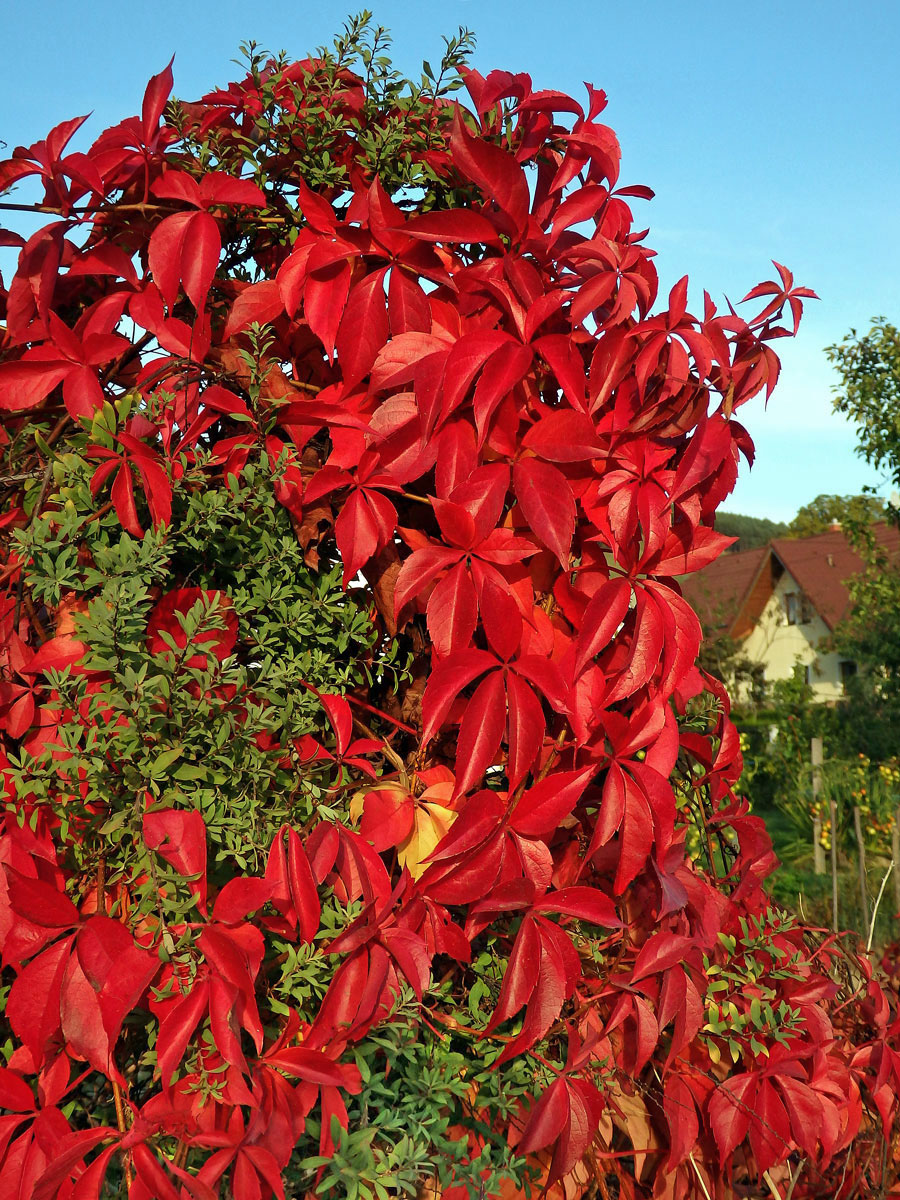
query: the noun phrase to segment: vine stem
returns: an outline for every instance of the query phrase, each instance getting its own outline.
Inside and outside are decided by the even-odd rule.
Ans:
[[[52,477],[52,460],[48,460],[44,469],[40,491],[36,503],[29,520],[29,527],[33,526],[39,517],[48,493]],[[20,564],[23,569],[18,581],[14,613],[14,628],[18,627],[24,592],[25,576],[24,563]]]
[[[379,752],[393,764],[400,774],[403,785],[408,786],[407,766],[403,759],[382,739],[377,736],[360,718],[353,716],[352,721],[354,726],[367,737],[381,743]]]
[[[117,1080],[112,1080],[112,1085],[116,1116],[117,1129],[122,1134],[126,1133],[129,1128],[121,1086]],[[101,857],[97,870],[96,880],[98,913],[106,916],[106,867],[105,858]],[[134,1179],[133,1166],[130,1152],[126,1152],[123,1157],[124,1168],[127,1190],[130,1192]]]
[[[128,1129],[122,1092],[121,1088],[118,1082],[114,1080],[112,1085],[116,1112],[117,1126],[120,1133],[124,1134]],[[126,1151],[123,1156],[124,1171],[127,1191],[130,1193],[134,1180],[134,1175],[132,1159],[130,1151]]]

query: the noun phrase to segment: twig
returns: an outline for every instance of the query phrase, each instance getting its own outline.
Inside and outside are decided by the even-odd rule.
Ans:
[[[32,601],[27,592],[23,590],[22,598],[22,602],[31,624],[40,641],[42,644],[48,640],[50,636],[39,617]]]
[[[34,525],[39,517],[49,489],[52,477],[53,459],[47,461],[44,471],[40,491],[29,521],[29,527]],[[23,569],[18,581],[14,615],[14,628],[18,627],[24,592],[25,577],[24,564],[22,564]]]
[[[380,738],[358,717],[353,716],[352,720],[355,727],[368,738],[380,742],[379,752],[396,767],[401,776],[401,781],[406,786],[408,782],[407,767],[404,761],[384,740]]]
[[[875,928],[878,911],[886,885],[895,865],[892,859],[885,873],[878,892],[873,911],[866,946],[866,951],[868,954],[871,950],[874,937]]]
[[[808,1159],[804,1158],[799,1162],[795,1173],[791,1175],[789,1186],[785,1196],[785,1200],[791,1200],[795,1187],[799,1179]]]
[[[128,1127],[121,1088],[116,1080],[112,1083],[118,1131],[123,1134],[127,1132]],[[126,1151],[123,1156],[125,1177],[127,1189],[130,1194],[134,1179],[133,1166],[130,1152]]]

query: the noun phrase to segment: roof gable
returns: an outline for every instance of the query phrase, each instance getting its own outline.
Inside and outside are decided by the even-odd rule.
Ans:
[[[706,636],[714,637],[731,634],[735,620],[741,612],[750,592],[770,554],[768,547],[759,547],[746,551],[722,555],[702,570],[680,579],[682,592],[697,613]]]
[[[850,595],[845,582],[864,569],[864,561],[853,548],[842,530],[836,529],[805,539],[776,539],[770,545],[773,552],[793,577],[827,627],[832,631],[848,613],[850,606]],[[880,524],[874,527],[877,543],[893,556],[900,550],[900,532],[892,526]]]
[[[829,629],[833,630],[847,614],[851,603],[846,581],[864,569],[864,563],[841,529],[833,529],[821,534],[801,539],[776,538],[767,546],[721,556],[707,567],[681,580],[682,592],[699,616],[705,635],[713,638],[723,636],[742,637],[749,633],[759,618],[782,569],[787,571]],[[874,527],[876,541],[891,557],[900,554],[900,531],[882,522]]]

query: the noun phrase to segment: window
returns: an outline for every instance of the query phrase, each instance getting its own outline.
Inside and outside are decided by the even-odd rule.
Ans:
[[[812,620],[813,614],[812,606],[805,594],[798,592],[789,592],[784,594],[784,603],[787,621],[787,625],[794,625],[807,624]]]
[[[857,664],[853,661],[839,661],[839,667],[840,679],[844,693],[846,691],[848,680],[857,674]]]

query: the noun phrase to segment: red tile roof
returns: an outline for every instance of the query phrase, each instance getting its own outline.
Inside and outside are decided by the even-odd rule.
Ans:
[[[680,579],[683,594],[698,614],[705,636],[715,637],[729,632],[746,599],[762,565],[770,552],[766,546],[740,552],[724,554],[702,570]]]
[[[844,532],[838,529],[803,539],[776,539],[770,543],[772,550],[797,582],[829,629],[833,630],[846,615],[850,604],[850,596],[844,581],[863,570],[863,561],[849,543]],[[892,556],[900,550],[900,533],[895,527],[880,523],[874,527],[877,543]]]
[[[740,618],[751,597],[762,585],[762,578],[773,559],[781,563],[796,581],[828,628],[832,630],[847,613],[851,599],[844,582],[863,569],[863,562],[840,529],[802,539],[775,538],[768,546],[722,556],[703,570],[681,580],[682,592],[698,613],[705,635],[714,637],[724,634],[735,636],[747,631],[747,621]],[[885,523],[875,526],[876,541],[892,556],[900,553],[900,531]],[[747,611],[744,616],[754,623],[760,613]],[[771,582],[766,582],[767,595],[771,590]]]

